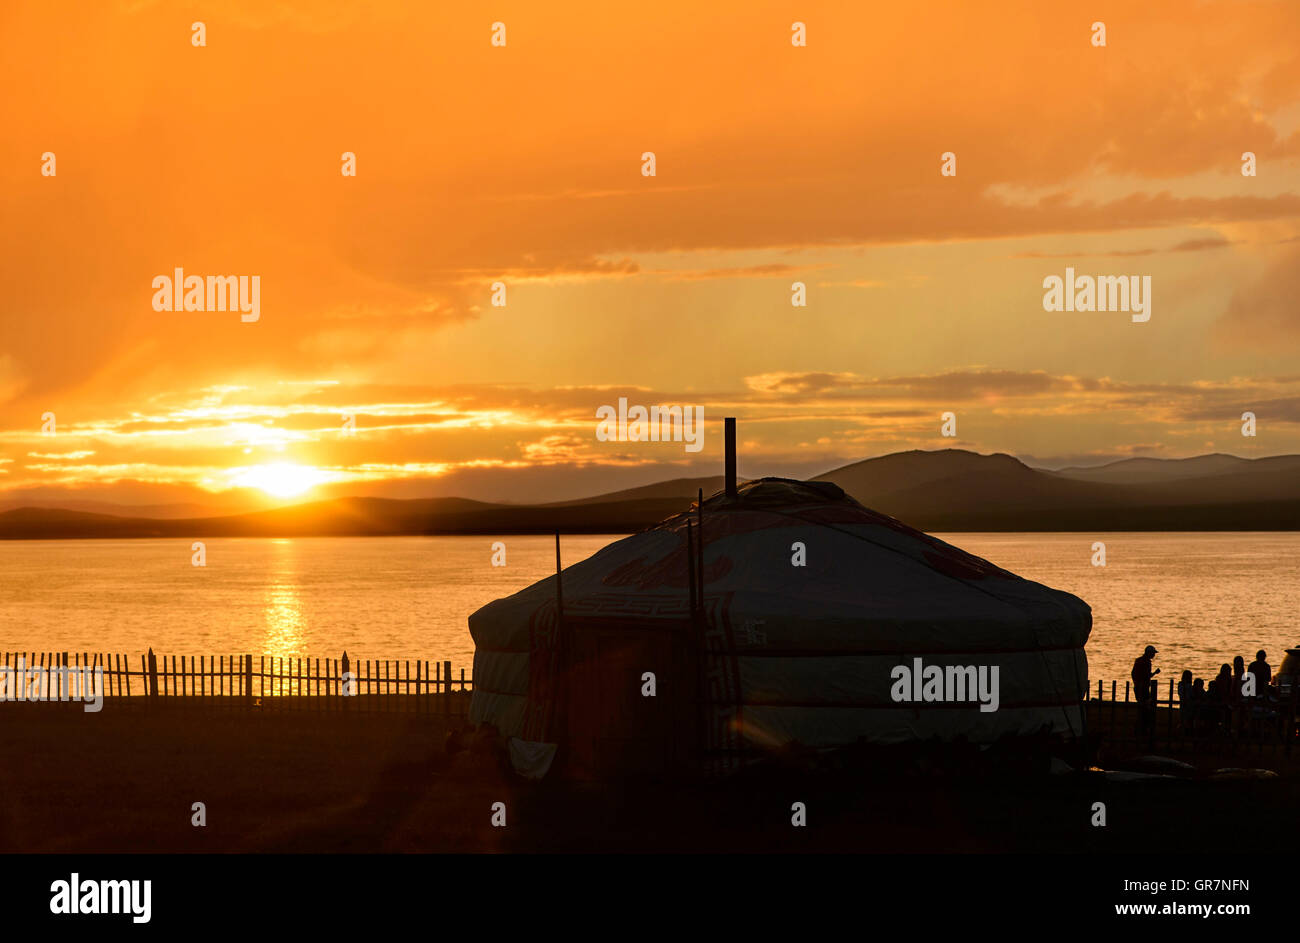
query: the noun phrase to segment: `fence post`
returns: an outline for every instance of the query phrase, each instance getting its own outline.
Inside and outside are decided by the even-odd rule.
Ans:
[[[444,691],[446,696],[444,698],[444,713],[451,714],[451,686],[452,680],[450,660],[444,660],[443,665],[443,669]]]
[[[158,693],[157,663],[155,655],[150,647],[147,657],[148,687],[148,693],[151,698],[157,697]]]
[[[1171,676],[1168,685],[1169,690],[1168,705],[1167,738],[1172,742],[1173,738],[1174,726],[1173,714],[1174,706],[1174,682]],[[1181,704],[1180,702],[1179,709],[1181,716]]]
[[[1148,721],[1149,725],[1148,734],[1148,745],[1150,750],[1154,752],[1157,718],[1156,710],[1158,705],[1159,681],[1152,679],[1149,684],[1150,710]]]
[[[1287,756],[1291,756],[1291,734],[1295,731],[1296,721],[1296,698],[1300,696],[1300,684],[1296,684],[1296,678],[1291,678],[1291,705],[1286,714],[1286,726],[1283,731],[1287,738]]]
[[[251,704],[252,700],[252,669],[251,654],[246,654],[243,656],[244,662],[244,693],[246,702]]]
[[[348,696],[348,675],[350,671],[350,661],[346,650],[344,650],[342,660],[340,679],[340,693],[342,697],[342,704],[346,709]]]

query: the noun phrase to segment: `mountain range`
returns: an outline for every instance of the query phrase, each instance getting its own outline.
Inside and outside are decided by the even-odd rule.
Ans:
[[[1178,460],[1134,458],[1094,467],[1052,470],[1033,468],[1011,455],[952,450],[896,452],[827,471],[813,480],[834,482],[862,504],[928,531],[1300,530],[1300,455],[1249,459],[1219,453]],[[433,534],[624,533],[644,528],[688,506],[702,488],[706,496],[724,487],[722,476],[676,479],[577,500],[537,505],[500,504],[452,497],[408,499],[345,497],[245,513],[177,517],[180,508],[168,506],[152,517],[138,508],[79,509],[23,506],[0,513],[0,539],[428,535]]]

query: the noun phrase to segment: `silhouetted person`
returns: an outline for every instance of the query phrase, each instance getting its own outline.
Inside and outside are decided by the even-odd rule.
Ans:
[[[1270,685],[1272,675],[1270,666],[1267,661],[1267,654],[1263,649],[1256,652],[1256,660],[1248,667],[1248,673],[1252,676],[1254,684],[1254,696],[1246,700],[1243,710],[1249,721],[1250,733],[1256,734],[1260,733],[1264,721],[1270,717],[1273,709],[1273,700]]]
[[[1181,725],[1184,733],[1190,733],[1194,731],[1196,710],[1196,696],[1192,672],[1184,669],[1177,687]]]
[[[1152,660],[1158,650],[1147,644],[1142,655],[1135,660],[1131,674],[1138,705],[1139,712],[1137,731],[1139,735],[1150,729],[1149,725],[1154,722],[1154,701],[1151,680],[1161,669],[1152,669]]]
[[[1271,667],[1266,660],[1267,656],[1265,650],[1259,650],[1256,655],[1256,659],[1249,667],[1249,671],[1254,677],[1257,696],[1264,696],[1271,681]]]
[[[1246,669],[1244,658],[1240,656],[1235,656],[1232,665],[1232,679],[1230,712],[1231,710],[1231,728],[1234,732],[1238,732],[1242,726],[1243,714],[1243,685]]]
[[[1233,680],[1231,666],[1226,663],[1221,665],[1218,675],[1209,682],[1208,695],[1211,702],[1217,705],[1225,705],[1230,702]]]
[[[1203,730],[1205,709],[1208,699],[1204,678],[1195,678],[1192,690],[1192,701],[1194,706],[1196,725],[1196,730]]]
[[[1233,687],[1234,681],[1230,664],[1224,663],[1221,667],[1219,673],[1209,684],[1207,694],[1208,703],[1217,724],[1227,720],[1233,699]]]

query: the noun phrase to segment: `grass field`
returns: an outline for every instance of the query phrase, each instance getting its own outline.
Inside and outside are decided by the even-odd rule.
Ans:
[[[7,704],[0,706],[1,851],[12,852],[433,852],[655,851],[1034,852],[1243,851],[1241,833],[1294,818],[1300,779],[1288,775],[1265,781],[1168,780],[1118,784],[1087,776],[973,777],[898,775],[887,769],[836,773],[789,768],[744,775],[714,784],[524,782],[504,769],[496,754],[470,751],[447,755],[443,738],[462,718],[430,714],[250,710],[180,702],[153,704],[110,702],[96,715],[71,704]],[[1107,827],[1092,827],[1093,802],[1106,803]],[[791,826],[794,802],[807,806],[807,827]],[[492,805],[506,803],[506,827],[492,827]],[[191,825],[195,801],[206,804],[206,827]],[[1213,765],[1278,766],[1240,756]]]

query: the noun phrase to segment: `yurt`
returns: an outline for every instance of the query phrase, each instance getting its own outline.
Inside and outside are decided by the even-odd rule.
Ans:
[[[1077,597],[1025,579],[863,506],[832,484],[765,477],[737,487],[729,453],[727,488],[666,521],[607,546],[593,556],[473,614],[468,623],[476,646],[471,722],[491,725],[508,740],[516,770],[536,778],[555,766],[579,775],[718,773],[733,770],[770,751],[795,744],[814,749],[927,740],[991,743],[1009,735],[1081,736],[1091,608]]]

